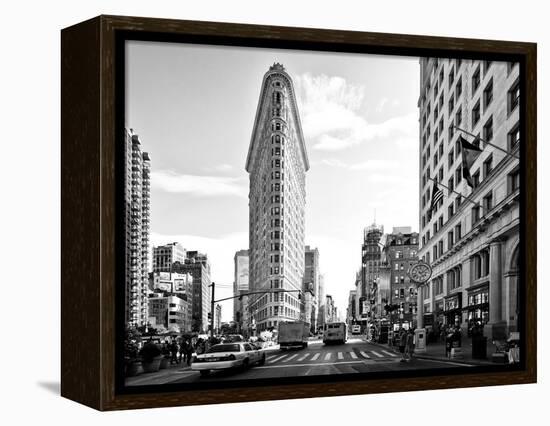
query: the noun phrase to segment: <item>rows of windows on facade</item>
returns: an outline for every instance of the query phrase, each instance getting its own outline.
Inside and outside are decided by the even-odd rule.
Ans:
[[[178,243],[172,243],[153,248],[151,259],[149,242],[150,228],[150,177],[151,161],[149,153],[142,151],[142,146],[139,136],[131,129],[126,129],[125,157],[125,208],[124,212],[126,229],[126,286],[125,290],[126,312],[126,322],[128,326],[142,327],[181,332],[202,331],[208,323],[207,315],[210,309],[210,265],[206,255],[195,251],[187,251]],[[152,264],[152,271],[150,271],[150,259]]]
[[[517,329],[517,289],[519,226],[519,167],[520,123],[519,106],[520,94],[519,65],[514,63],[430,58],[421,60],[421,89],[419,102],[420,120],[420,176],[421,192],[420,209],[421,259],[431,264],[434,274],[429,284],[423,288],[419,305],[428,323],[437,322],[461,326],[467,331],[474,322],[484,324],[487,335],[500,336]],[[481,150],[473,162],[465,166],[460,139],[464,138]],[[430,205],[433,178],[445,186],[444,195],[434,207]],[[465,180],[466,172],[471,176],[471,182]]]
[[[445,325],[459,326],[468,334],[473,324],[482,324],[487,337],[502,337],[518,328],[519,224],[520,85],[518,64],[513,63],[452,59],[422,58],[420,62],[419,137],[420,232],[415,261],[422,260],[432,267],[432,278],[417,291],[410,287],[408,306],[397,303],[400,319],[418,327],[435,328]],[[374,225],[365,230],[362,252],[362,266],[348,300],[348,318],[351,323],[365,324],[372,319],[390,317],[386,309],[407,294],[406,289],[397,288],[407,281],[407,276],[400,277],[401,266],[391,257],[386,243],[379,243],[384,239],[383,228]],[[473,161],[464,163],[461,138],[465,138],[479,150]],[[433,180],[439,182],[445,195],[432,205]],[[465,171],[471,179],[467,182]]]

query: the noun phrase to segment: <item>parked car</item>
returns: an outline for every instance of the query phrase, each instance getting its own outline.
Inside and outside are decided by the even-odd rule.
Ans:
[[[222,370],[236,368],[246,368],[254,364],[265,365],[266,354],[250,343],[242,342],[236,342],[234,343],[223,343],[212,346],[206,353],[196,356],[192,362],[191,369],[195,371],[199,371],[202,376],[207,376],[211,370]]]

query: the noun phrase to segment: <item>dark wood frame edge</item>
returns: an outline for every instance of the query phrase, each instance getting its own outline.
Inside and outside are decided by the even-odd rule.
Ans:
[[[525,152],[527,161],[525,188],[527,206],[525,218],[527,234],[536,236],[536,43],[496,41],[285,27],[113,16],[100,16],[63,30],[61,35],[62,55],[61,179],[62,183],[61,209],[62,213],[61,378],[61,395],[100,410],[110,410],[329,396],[528,383],[536,382],[536,238],[529,238],[525,258],[525,306],[532,307],[526,313],[526,370],[506,373],[484,373],[473,376],[438,376],[313,384],[287,385],[147,394],[115,394],[114,295],[115,274],[114,251],[115,219],[113,212],[115,203],[114,118],[115,93],[114,88],[114,64],[115,30],[169,32],[263,40],[283,40],[308,43],[326,43],[337,50],[338,45],[353,44],[375,48],[396,49],[413,46],[420,50],[441,52],[518,55],[524,59],[526,72],[524,97],[530,100],[525,109]]]

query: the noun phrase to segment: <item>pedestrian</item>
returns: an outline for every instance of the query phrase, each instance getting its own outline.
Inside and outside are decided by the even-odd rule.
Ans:
[[[406,331],[401,327],[399,331],[399,335],[398,339],[399,343],[399,351],[401,354],[401,358],[400,362],[404,362],[406,361],[405,357],[406,337]]]
[[[170,345],[170,352],[171,354],[170,365],[179,363],[178,362],[177,356],[178,352],[178,346],[176,341],[174,339]]]
[[[412,360],[414,351],[415,340],[415,336],[414,332],[411,327],[408,329],[406,340],[406,352],[408,359],[408,361]]]
[[[179,363],[181,364],[182,362],[185,363],[187,350],[186,345],[187,341],[182,339],[179,349]]]
[[[191,340],[188,340],[186,346],[186,359],[188,367],[190,365],[191,365],[192,356],[194,349],[193,344]]]

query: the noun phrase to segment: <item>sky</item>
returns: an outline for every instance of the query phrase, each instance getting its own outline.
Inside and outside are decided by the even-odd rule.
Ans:
[[[151,159],[151,246],[178,241],[188,250],[197,250],[207,253],[211,264],[211,277],[216,283],[216,298],[231,296],[234,277],[234,253],[248,247],[248,175],[245,164],[263,77],[273,63],[282,63],[293,80],[310,164],[306,177],[306,244],[320,249],[320,272],[324,275],[326,294],[331,294],[344,320],[349,292],[354,288],[355,276],[360,267],[363,228],[375,222],[382,225],[387,233],[396,226],[410,226],[418,232],[418,126],[419,58],[274,49],[233,47],[132,41],[126,44],[126,125],[141,137],[143,151],[149,152]],[[232,320],[232,301],[222,302],[222,321]]]

